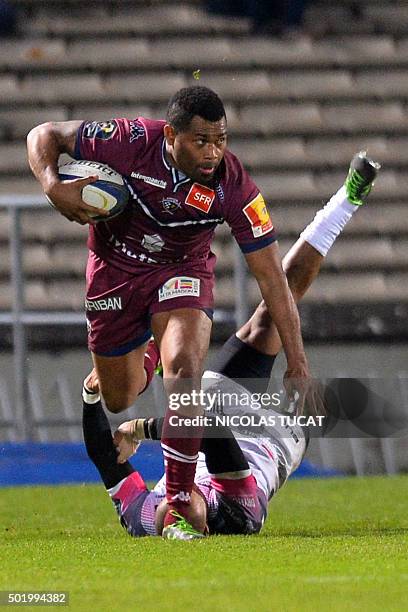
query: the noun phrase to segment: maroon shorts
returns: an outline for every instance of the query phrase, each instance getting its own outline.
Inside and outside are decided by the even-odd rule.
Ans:
[[[98,355],[111,356],[123,355],[143,344],[151,337],[150,317],[155,313],[182,308],[202,309],[212,317],[215,255],[210,254],[209,258],[191,262],[172,264],[143,264],[138,262],[135,266],[135,272],[131,274],[111,265],[90,250],[88,260],[86,275],[87,287],[85,304],[88,330],[88,348]]]

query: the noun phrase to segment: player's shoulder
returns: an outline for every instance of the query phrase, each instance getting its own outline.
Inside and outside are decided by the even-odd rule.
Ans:
[[[129,119],[129,129],[132,129],[141,133],[144,135],[155,136],[163,136],[163,129],[166,123],[164,120],[159,120],[151,119],[140,116],[135,119]]]
[[[228,201],[236,201],[242,199],[246,201],[249,197],[254,195],[258,190],[254,182],[238,157],[229,150],[226,150],[222,164],[222,167],[220,180]]]
[[[223,173],[226,183],[232,185],[240,185],[250,180],[249,174],[248,174],[239,158],[231,151],[228,148],[225,152],[223,161],[224,171]]]
[[[125,131],[128,135],[130,144],[137,143],[141,141],[152,144],[163,136],[163,128],[166,122],[162,120],[154,120],[140,116],[132,119],[124,118],[115,120],[120,121]]]

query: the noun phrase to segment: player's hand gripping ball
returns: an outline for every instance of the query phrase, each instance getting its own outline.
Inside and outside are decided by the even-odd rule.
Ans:
[[[59,176],[61,180],[71,180],[81,178],[86,178],[95,175],[99,177],[97,181],[89,184],[84,187],[82,191],[82,198],[85,203],[96,208],[95,213],[91,215],[94,222],[103,221],[107,221],[123,212],[129,200],[129,191],[121,175],[107,165],[99,162],[83,160],[76,160],[67,163],[59,167]],[[98,210],[109,211],[109,216],[98,214]],[[48,198],[51,205],[53,205],[52,201]]]

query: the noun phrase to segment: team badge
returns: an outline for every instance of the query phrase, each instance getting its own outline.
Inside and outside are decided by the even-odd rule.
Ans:
[[[165,243],[161,236],[157,234],[151,235],[146,235],[145,233],[142,243],[142,247],[148,251],[148,252],[153,253],[161,252],[163,248]]]
[[[185,297],[187,296],[200,297],[200,279],[189,277],[174,277],[165,282],[159,290],[159,302],[178,297]]]
[[[270,232],[273,228],[273,224],[268,212],[266,204],[261,194],[258,194],[243,210],[243,211],[250,223],[254,237],[260,237]]]
[[[205,213],[208,213],[210,209],[215,198],[215,191],[209,188],[198,183],[194,183],[191,188],[186,198],[185,203]]]
[[[181,203],[175,198],[167,197],[169,198],[164,198],[161,200],[161,204],[165,212],[172,215],[175,211],[181,208]]]
[[[83,135],[85,138],[92,139],[107,140],[113,137],[118,127],[116,121],[110,120],[111,121],[99,122],[90,122],[86,124],[83,130]]]

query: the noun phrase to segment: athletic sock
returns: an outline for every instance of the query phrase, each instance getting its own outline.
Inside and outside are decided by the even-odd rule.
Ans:
[[[317,250],[321,255],[325,257],[336,239],[353,215],[359,208],[359,206],[351,204],[347,198],[345,185],[339,189],[339,190],[322,209],[317,212],[313,220],[303,231],[300,235],[307,242]]]
[[[165,413],[161,443],[165,463],[166,485],[166,498],[169,505],[169,510],[173,509],[185,516],[191,501],[191,495],[193,487],[197,460],[201,444],[202,428],[184,425],[182,418],[169,408]],[[168,511],[164,520],[164,526],[172,524],[175,520]]]
[[[153,339],[148,344],[146,350],[144,358],[144,369],[146,373],[146,383],[143,389],[139,394],[139,395],[143,393],[147,388],[150,384],[154,375],[155,370],[159,364],[160,358],[160,354],[157,346]]]
[[[94,403],[83,401],[83,416],[82,420],[84,441],[88,455],[95,465],[98,470],[106,488],[109,489],[115,486],[122,480],[135,471],[129,462],[122,464],[117,464],[117,453],[113,441],[110,426],[99,397]],[[85,390],[84,396],[90,392]]]
[[[241,383],[251,392],[262,392],[267,388],[276,356],[265,354],[250,346],[233,334],[222,346],[210,362],[209,371],[213,371],[233,380],[245,379]]]

